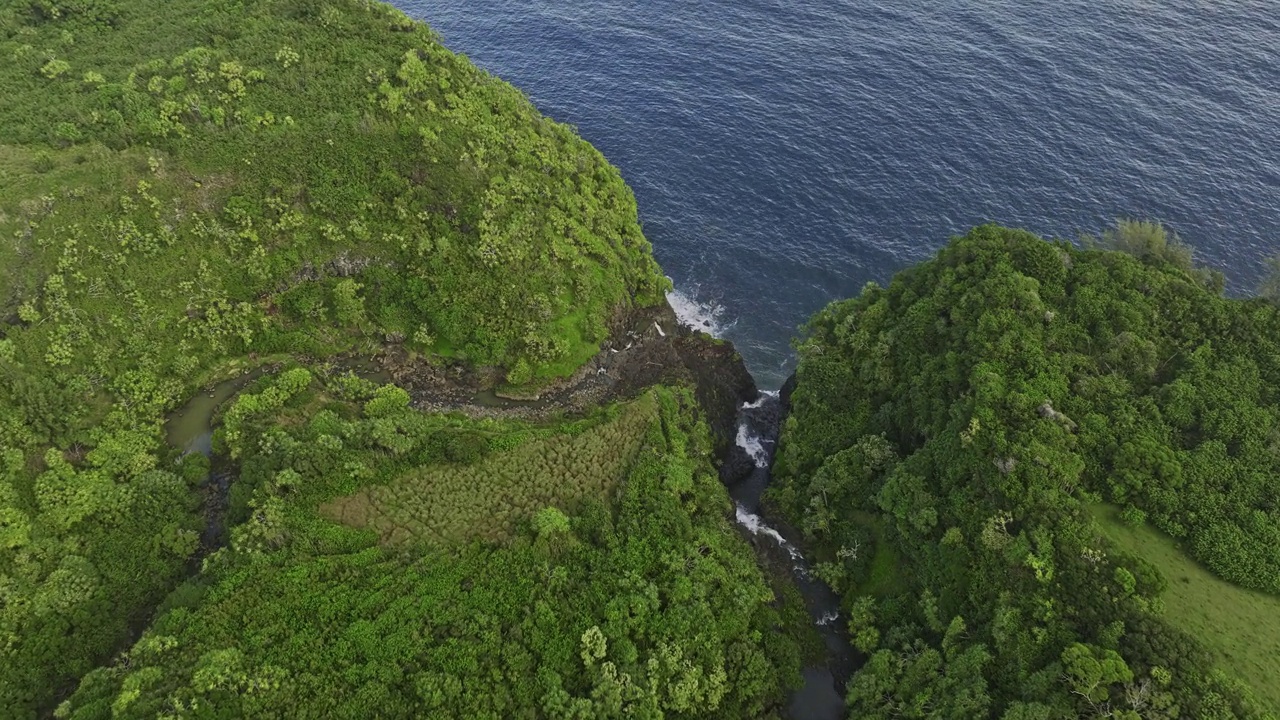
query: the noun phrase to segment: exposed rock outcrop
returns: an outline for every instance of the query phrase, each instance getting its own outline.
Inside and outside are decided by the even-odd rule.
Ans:
[[[410,360],[400,347],[387,347],[379,359],[396,383],[410,391],[415,406],[426,410],[461,411],[474,416],[512,416],[538,418],[567,413],[584,413],[601,404],[634,397],[655,384],[682,384],[691,387],[704,411],[713,436],[717,457],[724,460],[734,446],[738,409],[759,394],[754,381],[732,344],[682,326],[673,311],[665,302],[658,307],[638,308],[619,314],[612,325],[610,339],[604,343],[599,353],[569,378],[539,390],[537,395],[518,398],[497,395],[492,391],[503,381],[500,369],[476,370],[433,365],[421,359]]]

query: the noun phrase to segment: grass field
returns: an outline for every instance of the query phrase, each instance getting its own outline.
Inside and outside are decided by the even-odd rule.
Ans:
[[[356,493],[324,504],[318,509],[323,516],[355,527],[376,529],[384,543],[393,544],[417,540],[444,547],[477,538],[493,541],[508,539],[517,525],[548,505],[568,510],[582,498],[606,498],[625,476],[646,436],[646,428],[658,419],[656,397],[650,392],[624,406],[616,417],[571,434],[558,434],[526,441],[513,449],[494,453],[473,466],[438,464],[416,469],[385,485],[369,485]]]
[[[1280,597],[1241,588],[1211,574],[1179,549],[1172,538],[1147,525],[1136,528],[1129,527],[1120,520],[1117,508],[1100,504],[1092,510],[1104,534],[1124,550],[1144,558],[1156,566],[1168,581],[1168,590],[1163,594],[1168,620],[1196,636],[1205,645],[1223,667],[1251,685],[1260,700],[1280,712]]]
[[[867,595],[879,598],[889,597],[903,591],[905,584],[905,578],[902,572],[903,563],[885,536],[883,522],[872,513],[857,511],[852,514],[854,520],[873,533],[875,553],[872,561],[868,580],[858,590],[858,595]]]

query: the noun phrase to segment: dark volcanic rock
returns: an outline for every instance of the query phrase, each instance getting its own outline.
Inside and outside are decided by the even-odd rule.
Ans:
[[[755,460],[745,449],[735,443],[729,446],[719,470],[719,479],[726,485],[733,485],[749,477],[756,468]]]
[[[738,410],[758,395],[756,384],[732,344],[680,325],[673,311],[665,301],[659,306],[621,311],[611,324],[611,334],[599,353],[569,378],[548,387],[539,388],[537,404],[514,402],[498,405],[479,401],[479,393],[499,387],[503,374],[499,368],[471,369],[435,366],[420,358],[412,359],[398,346],[388,346],[379,361],[397,383],[410,392],[415,408],[439,411],[461,411],[474,416],[548,417],[566,413],[584,413],[602,404],[634,397],[655,384],[673,384],[691,387],[705,414],[714,441],[716,456],[723,460],[734,445]],[[489,392],[501,400],[501,394]]]
[[[738,410],[742,404],[755,398],[758,393],[754,380],[732,344],[680,325],[672,309],[665,303],[658,308],[637,312],[624,336],[627,340],[623,348],[605,348],[611,360],[624,352],[630,353],[608,367],[608,374],[617,377],[622,396],[632,396],[657,383],[685,384],[694,388],[696,398],[703,409],[712,433],[717,457],[723,458],[734,445]]]
[[[781,387],[779,395],[781,416],[779,422],[785,421],[791,410],[791,398],[798,384],[796,372],[793,372],[787,379]]]

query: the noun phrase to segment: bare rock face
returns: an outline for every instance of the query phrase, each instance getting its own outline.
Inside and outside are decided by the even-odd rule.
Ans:
[[[759,394],[754,381],[732,344],[680,325],[673,310],[665,302],[661,307],[637,311],[629,324],[632,328],[618,335],[603,352],[612,358],[626,351],[627,355],[606,373],[616,378],[623,395],[630,396],[658,383],[683,384],[692,387],[711,429],[717,457],[726,459],[735,441],[738,408]]]
[[[415,406],[425,410],[461,411],[474,416],[514,416],[534,419],[568,413],[584,413],[602,404],[632,398],[658,383],[691,387],[711,430],[717,459],[726,460],[735,446],[738,410],[759,395],[754,381],[732,344],[682,326],[666,302],[658,306],[620,311],[610,326],[610,336],[598,354],[571,377],[548,387],[539,388],[535,398],[517,398],[506,392],[495,393],[505,374],[498,368],[437,367],[419,358],[415,360],[396,346],[390,344],[380,362],[396,382],[410,392]],[[486,403],[479,399],[485,392],[491,397]]]
[[[731,486],[747,479],[756,468],[755,460],[746,449],[734,443],[728,447],[719,469],[719,478],[724,485]]]

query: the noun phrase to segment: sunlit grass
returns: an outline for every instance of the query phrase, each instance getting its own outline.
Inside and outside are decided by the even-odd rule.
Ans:
[[[508,538],[520,523],[547,506],[568,507],[587,497],[608,497],[625,476],[645,436],[645,427],[657,421],[657,406],[651,393],[627,404],[616,417],[572,434],[560,433],[528,440],[509,450],[495,452],[474,465],[436,464],[412,470],[388,484],[367,486],[356,493],[322,504],[321,515],[356,527],[375,529],[384,543],[393,544],[417,540],[444,546],[477,538],[494,541]]]
[[[1250,684],[1258,697],[1276,708],[1280,708],[1280,598],[1260,592],[1242,588],[1215,576],[1180,550],[1173,539],[1147,525],[1132,528],[1122,522],[1116,507],[1104,505],[1091,509],[1106,537],[1123,549],[1154,564],[1168,581],[1168,588],[1163,595],[1167,618],[1174,624],[1195,636],[1213,655],[1220,664]]]
[[[905,589],[905,579],[902,571],[903,563],[885,536],[883,521],[868,512],[859,511],[852,513],[853,520],[871,532],[874,542],[874,554],[871,562],[868,580],[858,590],[858,594],[879,597],[888,597],[896,594]]]

